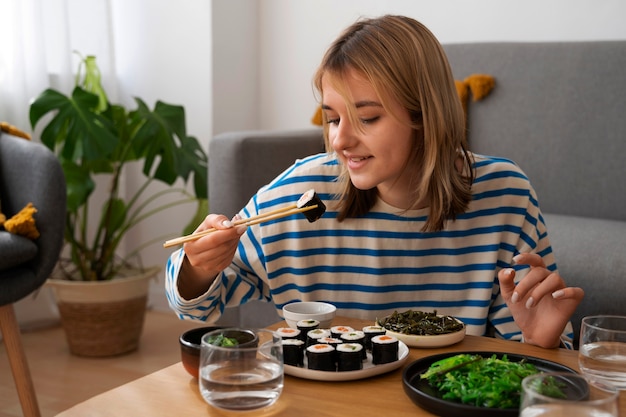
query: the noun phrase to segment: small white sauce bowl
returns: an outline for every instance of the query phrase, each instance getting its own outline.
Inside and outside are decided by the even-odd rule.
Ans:
[[[332,321],[336,314],[336,307],[330,303],[312,301],[310,302],[292,302],[282,307],[283,316],[289,327],[293,328],[297,328],[297,324],[299,320],[314,319],[320,322],[320,328],[330,328]]]

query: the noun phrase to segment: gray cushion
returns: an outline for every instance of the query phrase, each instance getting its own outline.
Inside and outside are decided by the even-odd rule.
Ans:
[[[268,183],[284,170],[294,163],[296,159],[325,151],[321,128],[311,128],[302,130],[230,132],[217,135],[211,140],[209,150],[209,181],[208,188],[210,209],[211,213],[219,213],[230,217],[238,212],[256,192],[260,187]]]
[[[469,103],[469,140],[472,151],[510,158],[517,162],[530,178],[537,192],[544,212],[613,219],[626,220],[626,181],[621,179],[624,173],[622,156],[626,155],[626,116],[626,85],[624,74],[626,67],[626,41],[605,41],[601,42],[539,43],[494,43],[446,45],[445,48],[456,79],[462,79],[474,73],[483,73],[495,76],[496,84],[490,95],[481,101]]]
[[[626,222],[562,215],[544,214],[560,274],[570,286],[577,286],[585,289],[585,297],[572,318],[577,337],[582,317],[595,314],[611,314],[626,315],[626,275]]]
[[[0,231],[0,270],[8,269],[33,259],[36,255],[38,250],[36,244],[30,239],[4,231]]]

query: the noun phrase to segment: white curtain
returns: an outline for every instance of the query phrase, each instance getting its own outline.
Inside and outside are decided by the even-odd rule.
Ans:
[[[102,71],[112,73],[113,63],[111,48],[110,14],[109,0],[0,0],[0,86],[0,121],[4,121],[33,134],[28,117],[30,101],[47,88],[54,88],[66,94],[70,93],[74,85],[74,76],[78,63],[78,56],[72,52],[77,49],[82,55],[97,54]],[[16,314],[22,328],[35,328],[48,325],[58,321],[58,312],[51,290],[44,286],[31,297],[27,297],[15,304]],[[39,140],[37,130],[33,135],[33,140]],[[115,77],[108,77],[113,84]]]
[[[73,52],[96,57],[109,100],[135,108],[133,97],[141,97],[152,107],[157,100],[185,105],[189,132],[207,145],[213,134],[212,47],[212,8],[215,0],[186,0],[182,2],[170,0],[0,0],[0,121],[5,121],[33,134],[34,140],[38,140],[42,123],[32,132],[28,117],[30,101],[49,86],[66,94],[71,94],[79,58]],[[162,219],[158,216],[128,233],[132,242],[144,242],[161,233]],[[158,243],[142,251],[144,265],[164,265],[168,255]],[[191,213],[188,206],[168,212],[166,220],[173,230],[182,229]],[[155,308],[169,311],[161,283],[152,284],[150,302]],[[37,321],[29,316],[35,314],[44,315],[49,306],[16,307],[21,323]],[[239,22],[240,4],[248,0],[240,0],[231,7],[231,0],[220,0],[221,6],[230,6],[224,16],[233,18],[231,25]],[[36,302],[44,298],[45,288],[37,297]],[[23,304],[31,303],[33,299],[27,296]],[[136,186],[130,177],[128,187]],[[248,106],[254,106],[254,101],[249,101]]]
[[[74,74],[77,68],[78,56],[72,52],[76,50],[84,55],[91,54],[98,54],[98,61],[106,64],[102,72],[111,72],[112,66],[110,19],[110,6],[108,0],[0,0],[0,82],[0,121],[5,121],[23,130],[31,132],[28,114],[30,102],[46,88],[51,87],[68,94],[74,85]]]

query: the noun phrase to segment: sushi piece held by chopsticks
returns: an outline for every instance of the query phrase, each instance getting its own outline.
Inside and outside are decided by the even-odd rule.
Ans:
[[[303,212],[304,215],[307,219],[311,223],[317,220],[325,213],[326,207],[322,201],[319,197],[315,192],[314,189],[310,189],[302,195],[296,204],[297,208],[315,207],[311,209]]]
[[[297,213],[301,213],[306,217],[309,222],[315,222],[325,213],[326,207],[315,191],[312,189],[304,193],[297,202],[297,203],[262,214],[233,222],[234,226],[245,224],[249,226],[263,222],[288,216]],[[214,227],[200,232],[185,236],[180,237],[166,241],[162,246],[165,248],[196,240],[218,230]]]

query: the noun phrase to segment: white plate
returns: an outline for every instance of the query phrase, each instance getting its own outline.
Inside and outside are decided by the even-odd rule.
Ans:
[[[351,371],[326,371],[312,370],[307,368],[307,359],[305,354],[304,363],[304,367],[300,367],[289,365],[284,365],[284,370],[285,374],[301,378],[322,381],[346,381],[362,379],[392,371],[400,367],[408,359],[409,350],[406,344],[399,340],[398,360],[393,362],[377,365],[373,365],[371,359],[371,354],[367,352],[367,359],[363,363],[363,369]]]
[[[399,333],[388,330],[387,329],[386,334],[396,337],[400,341],[404,342],[407,346],[419,348],[432,348],[448,346],[462,341],[466,333],[466,327],[463,325],[463,329],[456,332],[439,335],[411,335]]]

